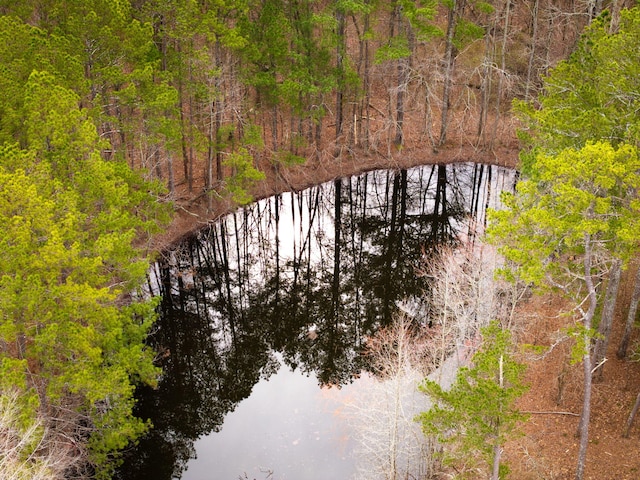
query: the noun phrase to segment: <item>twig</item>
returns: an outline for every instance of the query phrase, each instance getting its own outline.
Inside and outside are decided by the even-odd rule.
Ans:
[[[524,411],[521,413],[530,414],[549,414],[566,415],[579,417],[581,415],[572,412],[554,411]]]
[[[603,358],[601,362],[599,362],[591,371],[592,376],[593,374],[593,373],[607,361],[607,357]]]
[[[189,211],[187,209],[180,205],[178,205],[177,208],[182,210],[188,214],[192,216],[199,217],[201,216],[197,214]]]

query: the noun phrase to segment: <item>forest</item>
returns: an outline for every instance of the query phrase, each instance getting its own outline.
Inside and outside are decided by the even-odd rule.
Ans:
[[[495,244],[508,263],[503,273],[509,280],[562,293],[575,308],[574,353],[584,369],[584,396],[576,477],[582,480],[586,463],[592,377],[602,376],[621,275],[636,258],[640,235],[638,189],[640,14],[633,1],[507,0],[335,0],[4,0],[0,2],[0,414],[0,468],[14,478],[110,478],[124,448],[151,427],[133,412],[135,386],[156,385],[161,373],[145,340],[153,324],[158,301],[142,294],[149,265],[166,243],[225,211],[277,190],[293,190],[355,171],[432,163],[471,162],[517,166],[523,177],[514,194],[505,196],[506,209],[494,213],[487,240]],[[640,285],[638,277],[618,357],[630,357]]]

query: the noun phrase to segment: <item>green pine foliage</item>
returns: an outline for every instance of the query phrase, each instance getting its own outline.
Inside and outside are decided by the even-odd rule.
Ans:
[[[593,327],[603,299],[600,282],[615,265],[625,266],[638,252],[640,205],[637,194],[640,183],[638,91],[640,24],[640,8],[622,11],[619,26],[614,26],[608,12],[604,11],[586,30],[571,57],[554,68],[544,82],[544,93],[534,102],[516,102],[515,108],[526,128],[519,134],[528,148],[521,153],[524,180],[518,183],[515,194],[503,196],[506,209],[491,214],[491,224],[487,232],[490,240],[499,245],[501,253],[511,262],[507,276],[516,277],[540,287],[557,289],[571,301],[580,322],[569,332],[576,340],[572,360],[583,360],[584,402],[579,430],[580,438],[576,478],[583,478],[586,461],[592,384],[592,344],[596,334]]]
[[[637,95],[640,64],[637,47],[640,41],[640,8],[622,10],[618,31],[612,32],[611,17],[607,10],[587,28],[571,57],[554,68],[545,80],[544,93],[534,102],[515,102],[515,109],[526,127],[519,133],[527,146],[522,153],[524,181],[519,182],[515,195],[505,195],[506,210],[492,213],[493,223],[488,232],[491,240],[501,245],[502,253],[517,266],[518,272],[524,280],[540,285],[556,284],[583,269],[584,235],[588,233],[591,246],[607,254],[600,270],[605,270],[613,257],[627,261],[636,250],[635,244],[639,234],[637,217],[638,153],[640,120]]]
[[[510,332],[501,328],[498,322],[494,321],[482,330],[482,344],[471,360],[471,366],[460,369],[450,390],[445,390],[436,382],[426,379],[419,388],[434,401],[432,408],[417,417],[427,435],[435,436],[444,445],[443,458],[445,464],[456,465],[459,472],[470,471],[478,468],[490,474],[496,447],[500,448],[508,438],[515,434],[518,423],[527,418],[515,407],[515,402],[528,388],[523,382],[525,366],[517,361],[513,349]],[[505,464],[501,468],[502,473],[508,471]]]
[[[11,404],[22,424],[43,426],[32,434],[40,441],[38,431],[47,432],[50,451],[61,438],[77,443],[77,452],[87,451],[86,457],[73,459],[74,465],[92,464],[98,478],[108,478],[117,452],[147,429],[145,422],[133,416],[133,392],[136,382],[155,384],[158,373],[143,342],[154,317],[154,302],[134,299],[149,263],[136,244],[168,222],[168,205],[157,201],[163,189],[134,172],[116,155],[108,162],[102,154],[112,147],[98,132],[98,124],[106,119],[99,103],[115,93],[136,91],[129,98],[144,98],[149,127],[169,139],[164,116],[176,102],[175,90],[167,89],[150,74],[138,81],[151,42],[142,38],[151,31],[131,19],[128,2],[75,2],[49,9],[38,28],[27,24],[16,17],[0,17],[0,61],[0,114],[0,249],[2,253],[0,276],[0,396],[2,405],[18,390],[20,400]],[[37,6],[25,1],[23,15]],[[37,460],[23,467],[34,468],[43,463]],[[142,62],[133,70],[130,62]],[[34,460],[42,452],[30,452]]]
[[[31,408],[34,401],[59,408],[76,408],[77,418],[87,418],[95,429],[90,439],[92,463],[106,469],[108,457],[144,430],[144,423],[132,416],[134,380],[153,384],[157,372],[152,364],[152,354],[143,347],[143,340],[153,318],[153,303],[142,303],[128,307],[118,307],[118,298],[123,292],[122,288],[107,285],[113,278],[113,264],[107,264],[100,255],[102,239],[91,242],[84,236],[76,192],[67,190],[55,180],[39,185],[39,180],[47,177],[34,170],[28,176],[22,168],[11,171],[0,165],[0,237],[4,260],[0,282],[0,331],[4,346],[0,353],[2,392],[20,387]],[[5,148],[0,154],[0,164],[13,163],[20,157],[27,164],[34,156],[17,149]],[[140,282],[143,263],[129,256],[130,266],[118,263],[119,270]],[[117,241],[130,245],[132,238],[121,231]]]
[[[352,120],[354,141],[365,114],[361,100],[372,92],[371,61],[401,60],[425,46],[441,49],[444,23],[435,14],[451,14],[449,46],[461,53],[489,31],[483,20],[494,13],[493,2],[438,0],[380,2],[365,0],[343,0],[326,4],[305,0],[225,0],[207,1],[175,0],[11,0],[0,6],[0,249],[0,393],[21,390],[20,410],[26,425],[45,421],[50,411],[71,411],[93,430],[88,442],[99,475],[107,476],[112,455],[146,427],[132,416],[132,386],[136,381],[153,383],[157,373],[142,343],[153,317],[153,304],[137,301],[136,293],[149,262],[138,248],[169,217],[161,186],[147,178],[156,177],[174,188],[173,161],[183,167],[185,181],[191,189],[198,160],[208,163],[206,190],[213,188],[213,164],[219,183],[236,203],[249,203],[251,186],[265,176],[256,168],[256,158],[270,159],[274,170],[302,163],[332,122],[322,122],[330,114]],[[615,34],[607,13],[591,24],[572,57],[552,71],[538,104],[516,104],[531,147],[524,160],[537,183],[521,183],[517,195],[506,199],[508,209],[493,218],[505,233],[504,253],[534,282],[555,274],[552,259],[580,254],[579,230],[592,233],[602,250],[630,257],[637,234],[636,166],[639,128],[638,115],[640,16],[638,8],[623,12]],[[386,29],[381,22],[393,9],[403,28]],[[412,96],[419,76],[407,76]]]
[[[491,213],[491,225],[488,231],[489,240],[500,246],[500,252],[515,265],[521,278],[525,281],[541,286],[562,282],[579,273],[583,267],[584,235],[589,233],[592,243],[603,252],[628,261],[637,249],[637,240],[640,236],[640,204],[633,194],[640,186],[640,160],[635,146],[625,145],[616,148],[605,142],[589,143],[581,149],[568,148],[555,155],[537,154],[535,163],[536,179],[527,179],[518,183],[515,194],[504,193],[505,209]]]
[[[529,148],[521,154],[524,172],[534,174],[533,162],[537,151],[542,150],[554,155],[566,148],[580,148],[588,141],[606,141],[615,146],[624,143],[640,146],[640,111],[637,92],[640,88],[640,57],[636,49],[640,41],[640,8],[636,8],[621,11],[620,23],[616,32],[611,32],[611,18],[607,10],[587,28],[570,58],[558,64],[544,81],[544,91],[535,101],[527,102],[516,101],[513,105],[525,128],[519,134]]]
[[[253,158],[245,147],[240,147],[237,151],[231,154],[225,159],[224,164],[232,169],[233,173],[227,180],[226,189],[230,194],[234,202],[240,205],[245,205],[253,201],[253,197],[250,192],[251,186],[256,182],[263,179],[265,175],[254,167],[253,162]]]
[[[335,46],[333,23],[328,22],[327,12],[321,10],[309,0],[304,0],[288,3],[277,0],[254,3],[251,13],[241,22],[241,28],[249,42],[242,53],[246,59],[245,76],[247,83],[255,86],[265,107],[276,105],[290,106],[297,115],[306,116],[314,113],[313,105],[318,106],[324,104],[323,97],[336,87],[338,80],[338,74],[332,64],[332,50]]]

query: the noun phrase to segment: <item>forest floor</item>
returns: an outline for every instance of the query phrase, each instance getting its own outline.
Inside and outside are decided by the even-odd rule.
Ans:
[[[540,296],[534,295],[520,308],[518,340],[521,345],[556,346],[545,355],[524,354],[528,367],[526,377],[531,389],[520,399],[519,409],[530,414],[522,429],[523,436],[507,443],[504,459],[508,461],[512,472],[511,478],[520,480],[563,479],[575,478],[579,439],[576,434],[582,407],[583,377],[582,363],[572,365],[570,360],[573,343],[563,331],[575,321],[574,316],[562,314],[570,309],[560,298],[549,295]],[[593,383],[592,409],[585,479],[598,480],[636,480],[640,478],[640,425],[635,421],[628,438],[622,438],[626,423],[640,389],[640,362],[619,360],[615,353],[622,335],[633,284],[633,276],[626,270],[617,304],[614,327],[604,366],[603,379]]]
[[[557,345],[545,355],[523,354],[528,367],[526,379],[531,388],[520,401],[520,410],[531,413],[522,428],[523,435],[507,444],[503,458],[509,463],[512,473],[509,478],[521,480],[574,479],[579,440],[576,435],[582,403],[582,364],[570,365],[571,340],[562,340],[563,330],[574,321],[570,315],[562,315],[566,307],[559,298],[548,296],[532,296],[519,310],[517,333],[518,343],[542,346]],[[640,388],[640,362],[617,360],[615,352],[622,331],[633,282],[627,271],[616,313],[616,320],[604,369],[604,380],[594,383],[589,445],[585,479],[610,480],[640,479],[640,420],[632,429],[629,438],[622,437],[626,422]],[[295,191],[338,178],[382,168],[408,168],[416,165],[473,161],[509,167],[517,167],[517,149],[508,144],[503,151],[484,155],[475,150],[459,147],[438,152],[404,151],[390,157],[360,155],[356,158],[331,162],[310,161],[306,164],[279,171],[269,168],[265,169],[267,178],[256,186],[253,192],[256,199],[288,191]],[[184,184],[178,186],[172,198],[176,209],[174,221],[163,233],[154,237],[148,247],[153,251],[160,252],[237,207],[227,198],[215,194],[210,198],[203,193],[202,184],[195,183],[190,192]]]

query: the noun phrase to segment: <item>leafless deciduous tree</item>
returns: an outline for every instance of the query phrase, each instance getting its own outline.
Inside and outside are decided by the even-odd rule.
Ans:
[[[494,248],[479,243],[469,244],[457,249],[444,248],[426,272],[433,280],[428,302],[429,310],[429,321],[435,326],[439,340],[438,352],[440,357],[437,364],[443,364],[445,359],[453,353],[462,349],[478,338],[479,329],[493,319],[497,319],[509,325],[513,310],[512,305],[522,293],[513,294],[512,289],[518,289],[494,278],[495,270],[501,266],[500,259]]]
[[[398,480],[407,478],[424,479],[431,478],[434,470],[431,452],[434,445],[422,432],[414,417],[427,407],[427,398],[417,392],[417,386],[424,376],[421,353],[426,346],[425,339],[407,314],[398,316],[391,326],[379,332],[368,344],[376,375],[367,375],[365,385],[347,407],[356,432],[358,478],[369,480],[375,479]]]
[[[21,404],[20,393],[16,390],[5,390],[0,393],[0,478],[9,479],[51,480],[62,478],[72,478],[65,475],[77,470],[79,465],[86,461],[85,452],[81,452],[77,443],[70,437],[52,429],[50,423],[52,419],[45,419],[41,414],[36,422],[25,421],[24,408]],[[55,421],[63,424],[65,419],[61,416]]]
[[[365,385],[348,407],[355,427],[360,478],[373,479],[431,479],[439,467],[434,451],[439,448],[434,439],[425,436],[415,421],[416,415],[430,407],[428,397],[417,393],[417,386],[426,376],[446,388],[452,384],[459,367],[467,363],[479,341],[479,329],[495,318],[508,323],[511,310],[507,286],[493,277],[499,259],[493,248],[477,244],[455,249],[442,250],[425,273],[434,279],[427,298],[404,302],[393,323],[368,340],[367,345],[373,373],[367,376]]]

